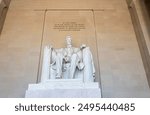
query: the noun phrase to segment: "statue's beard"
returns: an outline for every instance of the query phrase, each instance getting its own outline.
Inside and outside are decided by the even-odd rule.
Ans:
[[[67,47],[70,48],[73,46],[70,44],[68,44]]]

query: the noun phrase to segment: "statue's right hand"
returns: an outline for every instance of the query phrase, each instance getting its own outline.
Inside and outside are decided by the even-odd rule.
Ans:
[[[80,47],[81,50],[85,48],[86,48],[86,44],[82,44]]]

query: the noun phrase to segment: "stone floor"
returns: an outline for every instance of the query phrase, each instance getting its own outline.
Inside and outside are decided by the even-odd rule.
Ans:
[[[102,97],[150,97],[150,90],[148,85],[147,80],[140,53],[135,34],[126,2],[126,0],[36,0],[36,2],[33,0],[12,0],[10,6],[5,22],[3,30],[0,39],[0,97],[24,97],[29,83],[30,84],[35,83],[39,81],[41,60],[42,60],[43,47],[48,44],[51,44],[55,47],[61,47],[65,45],[64,40],[66,35],[72,35],[74,43],[73,44],[78,47],[83,43],[85,43],[91,47],[94,57],[96,69],[97,70],[96,77],[96,81],[100,83]],[[54,29],[55,24],[60,24],[64,22],[75,23],[79,24],[83,24],[85,28],[78,31],[61,31],[58,29]]]

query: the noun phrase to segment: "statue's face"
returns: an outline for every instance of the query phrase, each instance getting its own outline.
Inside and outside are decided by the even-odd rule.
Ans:
[[[72,41],[70,36],[69,35],[66,39],[67,45],[71,45],[72,43],[71,44]]]

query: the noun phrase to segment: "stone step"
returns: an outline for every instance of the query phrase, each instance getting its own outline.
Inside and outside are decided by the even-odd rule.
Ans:
[[[99,88],[95,89],[57,89],[41,90],[30,90],[26,91],[26,96],[24,97],[29,98],[101,98],[101,92]]]
[[[57,79],[55,80],[48,80],[48,81],[37,84],[30,84],[26,93],[25,97],[28,98],[100,98],[101,96],[101,91],[99,87],[99,83],[97,82],[89,82],[85,83],[80,79]]]
[[[99,88],[99,84],[94,82],[88,83],[73,82],[49,82],[51,83],[47,82],[46,83],[34,84],[30,84],[28,88],[28,90],[39,90],[54,89],[94,89]]]

